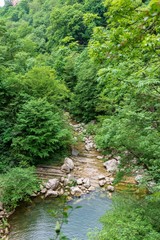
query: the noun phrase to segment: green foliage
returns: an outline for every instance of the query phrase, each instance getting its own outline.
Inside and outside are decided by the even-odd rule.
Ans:
[[[71,0],[35,0],[31,1],[23,0],[14,7],[9,4],[0,9],[0,99],[1,103],[0,110],[0,155],[1,159],[0,170],[4,172],[10,167],[17,164],[36,163],[41,159],[51,158],[68,145],[70,137],[61,112],[69,109],[73,116],[80,121],[89,122],[95,119],[99,122],[97,128],[88,127],[90,132],[97,132],[96,140],[98,147],[107,152],[113,152],[120,155],[122,160],[121,167],[132,167],[136,164],[145,167],[154,179],[158,182],[160,178],[159,170],[160,142],[160,126],[159,122],[160,110],[160,84],[159,80],[160,70],[159,63],[160,47],[159,43],[160,29],[160,13],[159,0],[144,1],[140,0],[108,0],[104,1],[94,0]]]
[[[57,43],[63,39],[67,36],[70,36],[74,38],[76,40],[74,41],[79,41],[79,43],[84,44],[85,27],[83,23],[83,18],[82,5],[80,4],[76,4],[72,5],[64,5],[60,8],[58,7],[53,9],[51,16],[51,23],[52,23],[48,30],[49,30],[50,41],[54,42],[52,43]]]
[[[159,203],[159,199],[155,201],[149,200],[136,200],[138,199],[133,200],[133,195],[132,200],[127,196],[120,197],[114,198],[113,208],[104,215],[101,219],[103,225],[103,229],[98,233],[90,234],[89,239],[110,240],[110,239],[119,240],[119,239],[124,240],[152,240],[160,238],[160,232],[159,225],[160,223],[158,219],[160,215],[160,211],[155,212]]]
[[[89,122],[86,126],[86,133],[89,135],[95,135],[97,131],[97,126],[95,122],[94,121],[92,122],[93,121]]]
[[[87,59],[87,53],[85,50],[79,57],[77,60],[75,68],[76,73],[78,80],[76,85],[74,89],[74,94],[72,98],[71,109],[71,113],[79,120],[81,120],[85,122],[88,122],[94,119],[96,115],[97,94],[98,94],[96,78],[96,68],[94,64],[91,60]]]
[[[55,152],[59,151],[64,150],[68,147],[71,138],[70,131],[66,128],[61,115],[54,106],[49,103],[44,99],[33,99],[24,104],[19,112],[17,116],[16,124],[14,125],[13,132],[12,142],[11,146],[14,158],[21,162],[25,161],[33,164],[37,163],[40,159],[44,159],[48,158],[53,157]]]
[[[137,158],[137,164],[141,164],[147,168],[156,181],[159,181],[159,160],[160,148],[159,141],[160,137],[159,128],[159,120],[160,108],[159,95],[160,91],[159,86],[159,35],[160,31],[159,26],[159,7],[155,8],[159,1],[152,1],[148,4],[143,4],[142,1],[132,1],[114,0],[112,1],[106,1],[105,4],[108,8],[107,16],[108,18],[108,25],[106,28],[102,27],[95,28],[93,36],[89,43],[89,53],[92,59],[96,62],[99,67],[97,80],[98,82],[97,88],[100,93],[97,102],[96,111],[101,111],[105,113],[101,122],[102,126],[97,135],[97,144],[99,148],[117,152],[122,156],[123,165],[132,165],[132,159]]]
[[[28,71],[21,81],[25,92],[26,93],[31,96],[34,97],[38,98],[45,97],[48,101],[57,105],[61,105],[61,108],[65,100],[69,97],[68,95],[69,91],[65,85],[57,79],[56,78],[56,73],[54,70],[47,66],[43,66],[39,67],[35,67]]]
[[[30,195],[35,192],[39,190],[39,180],[36,178],[34,168],[25,168],[27,169],[19,168],[13,168],[7,173],[3,175],[3,178],[0,183],[1,193],[1,200],[4,204],[10,210],[14,208],[18,205],[20,201],[25,200],[29,200]]]

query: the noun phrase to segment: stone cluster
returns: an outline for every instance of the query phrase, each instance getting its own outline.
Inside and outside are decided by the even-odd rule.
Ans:
[[[11,213],[7,213],[7,212],[3,206],[3,204],[4,203],[0,202],[0,239],[2,239],[7,240],[8,238],[9,231],[10,227],[7,221],[8,218],[10,214],[13,214]]]
[[[89,178],[80,178],[76,180],[72,175],[68,174],[68,176],[66,177],[61,177],[61,179],[59,180],[55,178],[54,179],[50,179],[45,183],[41,186],[41,190],[40,191],[41,195],[44,195],[44,197],[49,197],[47,196],[56,197],[63,195],[67,196],[69,200],[70,199],[73,197],[79,197],[83,194],[90,193],[88,192],[92,191],[96,189],[91,186]]]

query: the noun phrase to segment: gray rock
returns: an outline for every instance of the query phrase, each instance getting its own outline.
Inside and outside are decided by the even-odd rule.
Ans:
[[[65,179],[64,177],[61,177],[60,182],[63,183],[64,183]]]
[[[84,192],[85,190],[86,192],[86,188],[82,185],[77,186]]]
[[[99,186],[102,187],[106,184],[106,180],[103,180],[103,179],[99,181]]]
[[[64,163],[61,168],[61,170],[67,173],[69,173],[72,169],[73,171],[74,165],[73,160],[69,158],[65,158]]]
[[[74,182],[72,181],[76,182],[76,180],[74,176],[70,174],[68,174],[68,180],[72,182]]]
[[[64,191],[62,187],[58,192],[58,195],[61,196],[64,194]]]
[[[46,187],[45,189],[44,187],[41,191],[42,194],[45,194],[47,191]]]
[[[110,178],[110,181],[112,184],[115,178],[111,177]]]
[[[106,171],[113,173],[118,171],[118,161],[116,159],[112,159],[107,161],[103,164],[106,168],[108,170]]]
[[[61,171],[65,172],[66,173],[70,173],[71,170],[69,166],[65,164],[64,163],[61,167]]]
[[[83,178],[79,178],[78,180],[77,178],[77,185],[82,185],[83,183],[84,178],[83,180]]]
[[[88,191],[94,191],[95,189],[95,187],[91,186],[88,188]]]
[[[114,187],[110,185],[107,187],[107,191],[112,192],[114,192]]]
[[[105,178],[106,180],[107,185],[108,184],[112,184],[114,180],[114,178],[112,177],[107,177]]]
[[[111,180],[110,179],[112,178],[109,177],[104,178],[106,179],[106,183],[109,184],[111,184]]]
[[[98,178],[100,180],[102,180],[106,178],[104,175],[99,175]]]
[[[55,190],[57,189],[59,185],[59,181],[56,179],[49,179],[45,186],[45,188]]]
[[[69,184],[69,179],[68,178],[64,178],[64,180],[63,185],[66,186]]]
[[[85,149],[88,151],[90,151],[94,146],[95,145],[91,142],[87,142],[85,145]]]
[[[91,186],[89,178],[84,178],[83,181],[83,185],[85,188],[89,188]]]
[[[100,160],[104,158],[104,157],[99,155],[98,157],[97,155],[97,159]]]
[[[56,197],[58,196],[58,192],[51,189],[50,189],[46,192],[45,197],[51,196],[54,197]]]
[[[5,212],[4,211],[0,211],[0,219],[1,219],[5,216]]]
[[[78,186],[74,187],[71,187],[71,194],[74,196],[81,196],[83,192],[82,191]]]

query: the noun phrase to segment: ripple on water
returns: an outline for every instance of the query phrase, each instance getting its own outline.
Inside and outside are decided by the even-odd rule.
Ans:
[[[51,199],[42,201],[37,201],[33,204],[29,206],[25,207],[23,206],[17,209],[17,210],[10,220],[10,223],[12,227],[11,233],[9,239],[12,240],[48,240],[54,237],[54,230],[56,219],[51,216],[48,210],[62,208],[63,206],[62,202],[58,199]],[[70,239],[86,240],[88,231],[96,227],[101,228],[101,224],[99,223],[99,219],[105,212],[107,210],[111,208],[111,201],[105,193],[99,192],[93,192],[80,198],[76,198],[68,203],[75,208],[78,206],[81,206],[81,208],[74,209],[69,216],[67,224],[63,224],[62,232]]]

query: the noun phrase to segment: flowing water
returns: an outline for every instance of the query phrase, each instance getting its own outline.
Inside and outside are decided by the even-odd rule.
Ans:
[[[57,219],[51,215],[51,211],[54,210],[62,209],[64,206],[62,202],[59,198],[54,199],[46,199],[44,200],[40,199],[36,199],[33,204],[27,206],[23,206],[19,207],[10,219],[11,228],[11,232],[9,238],[11,240],[49,240],[55,238],[55,232],[54,230]],[[99,191],[96,192],[93,192],[80,198],[76,198],[68,203],[69,205],[73,207],[69,215],[68,219],[68,223],[64,223],[62,227],[62,231],[65,236],[72,240],[74,239],[79,240],[87,240],[87,234],[90,229],[101,228],[101,223],[100,225],[99,219],[105,212],[105,211],[110,209],[112,204],[111,199],[108,198],[106,194]],[[75,207],[80,206],[80,209]]]

